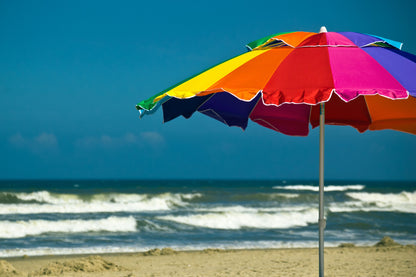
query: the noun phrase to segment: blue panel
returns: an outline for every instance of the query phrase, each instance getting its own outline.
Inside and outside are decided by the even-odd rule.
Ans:
[[[227,92],[221,92],[215,94],[198,108],[198,111],[206,115],[216,119],[230,126],[237,126],[243,129],[247,127],[248,123],[248,119],[251,112],[254,108],[261,96],[260,92],[255,98],[250,101],[244,101],[239,99]]]
[[[199,97],[197,96],[187,99],[179,99],[173,97],[164,103],[162,104],[163,112],[164,122],[167,122],[177,117],[182,115],[186,118],[190,118],[195,111],[208,99],[213,95],[207,95]]]

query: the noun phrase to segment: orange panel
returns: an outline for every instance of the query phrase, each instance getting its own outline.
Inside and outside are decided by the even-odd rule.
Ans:
[[[207,91],[220,91],[224,90],[233,94],[240,99],[249,100],[255,96],[259,90],[262,90],[281,62],[293,49],[288,47],[284,47],[278,48],[271,49],[247,62],[230,73],[207,89]]]
[[[393,100],[376,95],[377,96],[365,96],[365,97],[372,121],[370,126],[370,130],[392,129],[409,133],[416,134],[416,98],[411,96],[407,99],[399,99]]]
[[[309,37],[313,35],[316,35],[316,33],[310,32],[292,32],[294,33],[289,33],[280,35],[275,37],[276,38],[277,38],[284,41],[287,44],[293,47],[296,47],[302,42]]]

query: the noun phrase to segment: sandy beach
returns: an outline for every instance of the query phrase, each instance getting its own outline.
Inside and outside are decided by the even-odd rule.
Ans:
[[[230,250],[208,249],[200,251],[175,251],[169,248],[161,249],[156,249],[141,253],[89,255],[77,256],[48,256],[9,258],[0,260],[0,276],[4,277],[31,276],[82,276],[91,277],[100,276],[107,277],[176,276],[180,277],[193,276],[318,276],[318,249],[308,248],[244,250]],[[325,249],[325,276],[416,276],[416,246],[412,245],[407,246],[355,247],[337,247]]]

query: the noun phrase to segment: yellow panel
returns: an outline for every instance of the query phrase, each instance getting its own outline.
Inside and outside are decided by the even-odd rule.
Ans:
[[[251,51],[226,61],[198,75],[193,78],[166,92],[167,95],[178,98],[189,98],[195,96],[201,92],[206,90],[220,79],[242,65],[243,64],[268,50],[259,50],[255,51]],[[220,90],[215,90],[211,92],[217,92]]]

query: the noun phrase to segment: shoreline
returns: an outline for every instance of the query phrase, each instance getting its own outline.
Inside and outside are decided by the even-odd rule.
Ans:
[[[127,253],[107,253],[96,255],[83,254],[67,255],[53,255],[0,258],[0,276],[11,277],[61,276],[70,277],[84,276],[91,277],[108,277],[171,276],[185,277],[190,276],[314,276],[318,275],[318,248],[244,249],[232,249],[228,250],[216,249],[177,251],[167,248],[153,249],[145,252]],[[325,247],[325,273],[329,276],[416,276],[416,245],[358,246],[346,245],[342,247]]]

